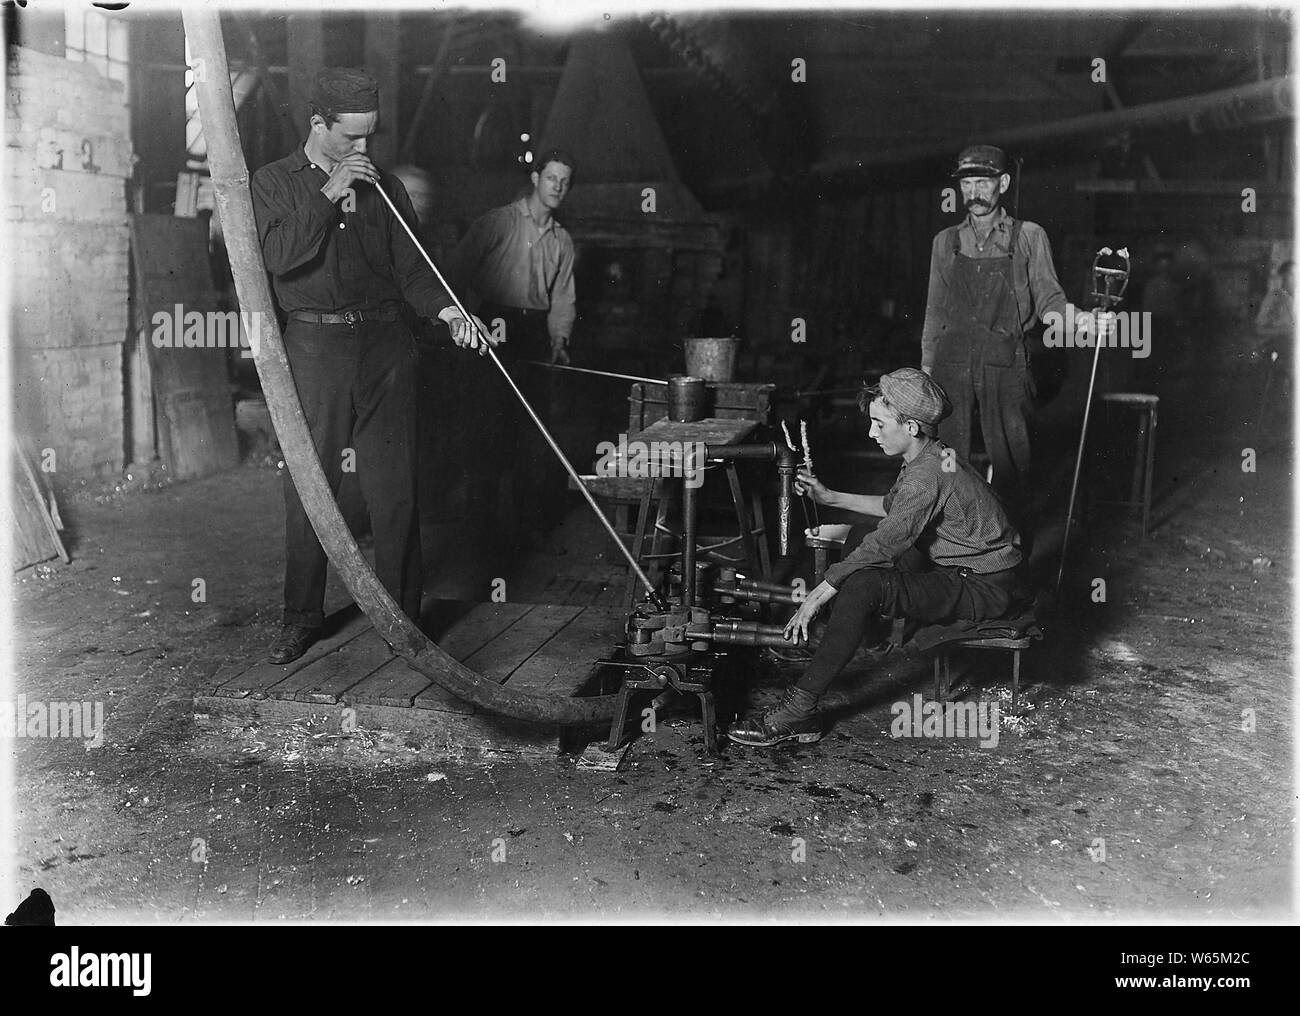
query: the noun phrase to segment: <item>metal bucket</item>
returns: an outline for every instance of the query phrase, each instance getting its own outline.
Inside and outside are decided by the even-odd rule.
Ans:
[[[729,382],[733,380],[736,359],[741,339],[735,337],[721,338],[684,338],[686,372],[690,375],[716,382]]]
[[[705,418],[706,412],[707,387],[703,378],[692,376],[673,376],[668,379],[667,392],[669,419],[675,422],[695,422]]]

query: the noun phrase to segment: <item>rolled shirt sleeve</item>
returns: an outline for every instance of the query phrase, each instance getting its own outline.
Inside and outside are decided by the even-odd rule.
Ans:
[[[1033,223],[1024,223],[1021,236],[1027,251],[1027,278],[1034,314],[1038,320],[1046,322],[1048,314],[1065,315],[1067,308],[1067,300],[1054,268],[1050,242],[1044,229]]]

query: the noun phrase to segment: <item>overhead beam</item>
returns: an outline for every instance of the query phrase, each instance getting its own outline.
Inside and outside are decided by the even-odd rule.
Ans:
[[[739,107],[750,119],[750,131],[763,158],[780,175],[788,177],[804,172],[807,166],[806,147],[803,143],[808,117],[799,115],[788,100],[760,74],[747,46],[724,18],[709,14],[675,14],[657,13],[643,18],[652,31],[711,88]]]
[[[1071,139],[1097,138],[1133,130],[1183,124],[1196,134],[1294,118],[1294,77],[1286,76],[1233,88],[988,133],[980,140],[1020,152]],[[952,159],[969,138],[955,138],[887,151],[877,151],[857,157],[844,157],[818,162],[797,184],[820,191],[858,187],[882,172]],[[716,182],[704,191],[717,200],[747,200],[758,196],[777,182],[773,174],[757,174],[747,177]]]

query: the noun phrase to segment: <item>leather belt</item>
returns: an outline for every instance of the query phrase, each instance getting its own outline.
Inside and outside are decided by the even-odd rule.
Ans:
[[[357,311],[349,311],[342,314],[333,314],[298,311],[289,312],[289,319],[310,323],[328,325],[353,325],[366,321],[379,321],[392,322],[399,318],[399,310],[394,307]]]
[[[521,308],[489,303],[484,303],[479,314],[496,316],[507,315],[515,315],[523,317],[545,316],[549,314],[549,310],[536,308]]]

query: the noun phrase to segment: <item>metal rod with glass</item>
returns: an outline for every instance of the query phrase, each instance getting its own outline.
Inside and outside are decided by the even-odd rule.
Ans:
[[[1092,268],[1093,284],[1092,296],[1096,312],[1109,313],[1121,302],[1129,280],[1131,264],[1127,247],[1116,251],[1104,246],[1095,255]],[[1058,594],[1064,571],[1069,540],[1085,447],[1100,354],[1108,333],[1106,328],[1097,320],[1095,328],[1095,348],[1068,505],[1067,515],[1054,591]],[[1122,262],[1122,267],[1101,264],[1103,258]]]

